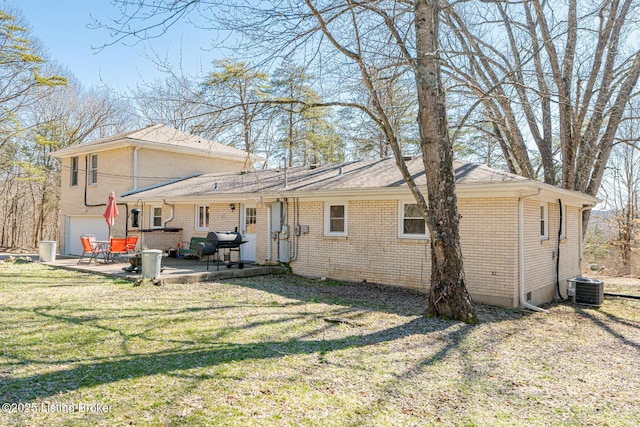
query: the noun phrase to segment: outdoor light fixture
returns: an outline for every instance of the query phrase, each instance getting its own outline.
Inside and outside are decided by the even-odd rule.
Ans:
[[[235,203],[234,205],[233,203],[229,205],[230,208],[232,212],[234,212],[236,208]]]
[[[139,227],[139,217],[141,212],[140,209],[134,208],[135,209],[131,209],[131,223],[132,227],[137,228]]]

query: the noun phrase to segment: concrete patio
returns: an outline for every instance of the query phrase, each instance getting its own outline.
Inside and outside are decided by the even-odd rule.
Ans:
[[[235,262],[230,269],[223,263],[217,268],[215,259],[210,261],[208,271],[206,260],[178,258],[172,258],[164,256],[161,262],[161,272],[160,277],[156,278],[162,280],[166,283],[191,283],[207,281],[215,281],[232,278],[266,275],[282,271],[280,266],[262,266],[244,263],[244,269],[239,269]],[[78,264],[79,257],[63,256],[58,255],[55,261],[43,263],[54,267],[120,278],[133,281],[143,277],[141,273],[127,272],[122,269],[131,265],[124,261],[109,263],[104,263],[102,259],[88,263],[88,257]],[[36,261],[38,257],[36,256],[32,259]]]

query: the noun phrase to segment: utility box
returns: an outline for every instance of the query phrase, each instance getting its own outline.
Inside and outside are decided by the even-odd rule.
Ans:
[[[604,301],[604,282],[601,280],[581,277],[577,277],[569,280],[570,285],[569,288],[573,288],[572,295],[575,303],[594,306],[598,307],[602,305]]]
[[[278,261],[283,263],[287,263],[290,262],[291,255],[290,254],[290,242],[287,240],[280,240],[279,245],[279,254]]]
[[[282,229],[283,207],[283,203],[279,201],[271,203],[271,232],[280,232]]]

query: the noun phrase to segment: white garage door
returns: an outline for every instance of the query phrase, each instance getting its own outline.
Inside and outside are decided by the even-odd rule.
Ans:
[[[80,239],[80,236],[87,234],[92,234],[96,236],[97,240],[108,240],[108,228],[103,216],[68,216],[67,220],[65,248],[65,254],[70,255],[82,255],[83,251]]]

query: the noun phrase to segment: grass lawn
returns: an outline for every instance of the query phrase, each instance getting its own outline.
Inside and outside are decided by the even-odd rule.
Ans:
[[[292,276],[278,276],[232,280],[221,283],[132,287],[130,283],[33,264],[0,264],[0,403],[0,425],[49,426],[101,425],[110,426],[204,425],[221,426],[471,426],[600,425],[621,426],[640,425],[640,300],[607,299],[600,310],[567,304],[552,305],[548,314],[479,306],[480,326],[424,318],[425,296],[373,286],[314,281]]]

